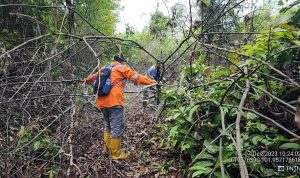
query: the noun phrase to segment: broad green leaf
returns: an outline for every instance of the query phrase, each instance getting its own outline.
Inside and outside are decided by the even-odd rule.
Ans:
[[[206,173],[206,171],[200,170],[197,171],[192,174],[192,178],[199,176]]]
[[[286,14],[282,17],[277,20],[274,24],[274,25],[278,25],[283,23],[290,19],[292,19],[290,18],[294,16],[295,15],[291,13],[287,13],[289,14]]]
[[[263,139],[261,142],[266,145],[268,146],[273,144],[273,142],[272,142],[267,139]]]
[[[176,113],[173,115],[173,119],[177,119],[181,114],[182,113]]]
[[[192,166],[192,167],[188,169],[190,170],[200,170],[204,171],[204,172],[208,170],[208,168],[207,167],[199,166]]]
[[[220,77],[228,74],[228,71],[226,70],[220,70],[222,71],[218,71],[212,74],[211,77],[211,81],[218,79]]]
[[[263,138],[261,135],[257,135],[252,138],[252,143],[255,145],[257,145],[259,141],[260,142]]]
[[[215,164],[211,163],[213,162],[207,161],[200,161],[198,162],[197,162],[193,165],[196,166],[209,167]]]
[[[216,153],[219,149],[219,147],[214,144],[210,144],[206,139],[204,142],[204,146],[207,147],[208,152],[212,153]]]
[[[291,24],[298,28],[300,27],[300,8],[292,18],[291,17],[291,22],[288,24]]]
[[[290,63],[293,59],[293,57],[291,53],[292,52],[287,51],[283,51],[283,52],[279,54],[277,60],[278,58],[278,63],[279,61],[282,66],[283,64],[283,68],[284,67]]]
[[[275,142],[288,141],[288,140],[285,136],[281,135],[277,135],[274,139]]]
[[[191,122],[194,120],[192,118],[194,113],[196,112],[199,107],[199,105],[196,105],[192,107],[189,111],[188,121]]]
[[[294,143],[286,143],[282,145],[278,148],[285,150],[290,149],[295,150],[299,150],[300,148],[300,144]]]
[[[215,158],[213,156],[206,151],[202,152],[200,152],[195,158],[195,160],[202,159],[208,159]]]
[[[213,173],[216,177],[217,178],[230,178],[226,173],[224,177],[223,177],[221,172],[213,172]]]
[[[300,41],[298,40],[293,40],[293,43],[297,45],[298,46],[300,46]]]
[[[247,112],[244,117],[250,120],[253,120],[257,118],[258,117],[254,114],[249,112]]]
[[[264,130],[268,127],[264,124],[262,123],[257,123],[257,126],[256,126],[259,131],[261,132],[266,131]]]
[[[174,136],[173,137],[178,133],[177,128],[178,130],[179,125],[177,125],[173,127],[170,131],[170,136]]]
[[[242,47],[245,51],[242,53],[248,55],[253,55],[254,51],[254,46],[248,45],[246,45]]]
[[[203,174],[207,174],[211,172],[213,170],[211,168],[207,168],[199,167],[197,171],[193,173],[192,177],[196,177],[202,175]]]

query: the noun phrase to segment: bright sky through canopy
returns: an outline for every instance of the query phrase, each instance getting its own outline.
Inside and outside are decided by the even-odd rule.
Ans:
[[[150,19],[150,15],[157,9],[161,11],[167,16],[169,16],[168,13],[168,8],[170,11],[170,9],[173,5],[177,3],[185,5],[186,11],[188,14],[189,3],[188,5],[189,0],[120,0],[120,5],[122,9],[119,13],[119,17],[118,18],[119,22],[116,25],[116,33],[125,32],[125,25],[126,23],[133,27],[136,31],[142,31],[142,30],[148,23]],[[263,0],[253,0],[253,2],[257,6],[259,6],[263,4]],[[296,0],[283,0],[284,4],[286,5],[290,4]],[[247,0],[244,2],[250,4],[251,0]],[[190,1],[192,2],[192,3],[196,1],[194,0]]]
[[[124,32],[125,30],[125,24],[127,23],[135,29],[135,30],[140,31],[146,26],[150,19],[150,15],[158,8],[158,10],[162,11],[164,14],[168,16],[168,11],[165,5],[162,0],[121,0],[120,3],[121,7],[125,9],[121,10],[119,16],[119,21],[116,26],[116,32]],[[188,0],[164,0],[166,3],[169,9],[175,4],[178,3],[185,5],[188,9]]]

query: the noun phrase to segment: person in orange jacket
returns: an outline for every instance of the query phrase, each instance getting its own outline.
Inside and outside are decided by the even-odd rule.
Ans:
[[[106,96],[97,97],[96,102],[96,106],[100,108],[105,120],[105,130],[103,136],[106,148],[110,149],[112,155],[112,159],[123,159],[128,157],[128,155],[121,152],[121,137],[123,133],[125,125],[124,110],[125,101],[124,96],[124,91],[126,80],[132,81],[136,84],[144,85],[148,85],[156,83],[155,81],[145,76],[139,74],[134,71],[124,64],[125,60],[122,55],[115,55],[114,60],[110,65],[114,66],[111,71],[110,79],[113,86],[109,94]],[[87,77],[85,81],[86,83],[91,84],[99,77],[99,71]]]

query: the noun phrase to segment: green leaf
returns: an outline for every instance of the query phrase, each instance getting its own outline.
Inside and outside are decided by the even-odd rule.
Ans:
[[[280,142],[285,141],[285,142],[289,140],[284,136],[282,135],[278,135],[274,138],[274,142]]]
[[[213,156],[207,152],[205,150],[204,152],[200,152],[195,158],[195,160],[200,159],[209,159],[213,158]]]
[[[206,171],[200,170],[197,171],[192,174],[192,178],[199,176],[206,173]]]
[[[31,133],[26,133],[19,139],[18,144],[18,145],[22,145],[28,142],[31,138]]]
[[[192,167],[188,169],[190,170],[201,170],[205,171],[208,169],[206,167],[200,166],[192,166]]]
[[[261,123],[257,123],[257,126],[256,126],[259,131],[262,132],[266,130],[267,126],[265,124]]]
[[[189,169],[191,170],[198,170],[192,174],[192,177],[196,177],[202,175],[203,174],[207,174],[212,171],[212,169],[207,167],[198,166],[194,166]]]
[[[191,145],[187,143],[181,142],[181,150],[183,151],[191,147]]]
[[[177,128],[178,130],[179,125],[175,126],[170,130],[170,136],[173,137],[178,133]]]
[[[278,58],[278,63],[279,61],[281,66],[282,65],[284,67],[286,67],[286,65],[290,64],[293,59],[293,57],[291,53],[292,52],[287,51],[283,51],[283,52],[279,54],[277,60]]]
[[[247,112],[244,117],[250,120],[253,120],[257,118],[258,117],[254,114],[249,112]]]
[[[226,75],[228,72],[229,71],[223,70],[219,71],[218,71],[212,74],[211,77],[211,81],[215,80],[221,77],[222,76]]]
[[[296,13],[291,19],[291,22],[287,24],[291,24],[295,26],[296,27],[300,28],[300,8]]]
[[[173,119],[177,119],[181,114],[182,113],[176,113],[173,115]]]
[[[214,144],[210,144],[206,139],[204,142],[204,146],[207,147],[208,152],[212,153],[216,153],[219,149],[219,147]]]
[[[300,46],[300,41],[298,40],[293,40],[293,43],[297,45],[298,46]]]
[[[197,162],[193,165],[196,166],[209,167],[213,165],[213,163],[209,161],[201,161]]]
[[[36,151],[42,147],[41,144],[41,142],[39,141],[35,141],[33,144],[34,151]]]
[[[285,150],[290,149],[295,150],[299,150],[300,149],[300,145],[296,143],[286,143],[282,145],[278,148]]]
[[[230,178],[226,173],[224,177],[223,177],[221,172],[215,172],[213,173],[216,177],[217,178]]]
[[[248,55],[252,55],[254,52],[254,47],[250,45],[246,45],[242,47],[245,51],[242,53]]]
[[[208,6],[210,5],[211,1],[209,0],[202,0],[202,2]]]
[[[53,171],[49,171],[49,178],[54,178],[54,174]]]
[[[196,105],[192,107],[193,108],[189,110],[189,112],[188,121],[191,122],[194,120],[192,118],[194,113],[196,112],[194,111],[198,111],[197,110],[199,106],[200,105]]]
[[[286,14],[275,22],[274,25],[278,25],[283,23],[290,19],[292,19],[290,18],[294,16],[295,15],[291,13],[287,13],[289,14]]]
[[[252,143],[255,145],[257,145],[259,141],[261,141],[263,139],[262,136],[258,135],[254,136],[252,139]]]

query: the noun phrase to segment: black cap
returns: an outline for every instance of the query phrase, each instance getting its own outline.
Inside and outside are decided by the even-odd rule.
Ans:
[[[114,56],[114,60],[120,62],[125,62],[125,58],[124,58],[123,54],[119,54],[121,55],[116,55]]]

